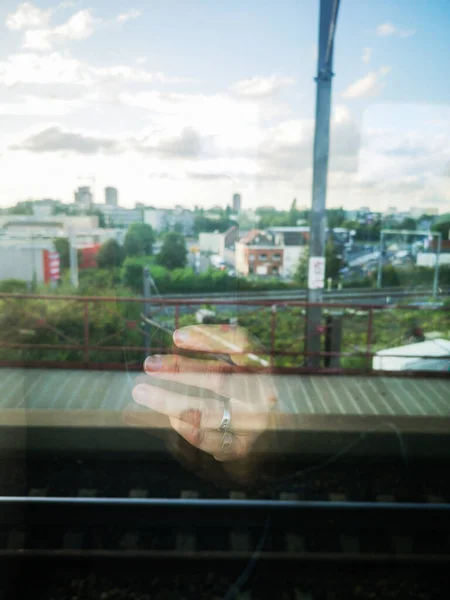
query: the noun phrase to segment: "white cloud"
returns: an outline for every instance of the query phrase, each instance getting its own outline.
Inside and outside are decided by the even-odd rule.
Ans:
[[[258,76],[237,82],[231,86],[231,90],[241,97],[256,98],[261,98],[271,96],[279,91],[281,88],[292,85],[296,82],[292,77],[285,77],[276,75],[272,75],[267,77]]]
[[[66,115],[74,110],[81,108],[86,104],[82,99],[70,99],[46,97],[42,97],[31,95],[26,95],[19,101],[7,103],[0,103],[0,115],[17,116],[62,116]]]
[[[28,49],[44,50],[49,49],[55,44],[60,44],[69,41],[73,41],[85,39],[91,36],[101,21],[94,18],[92,9],[85,9],[74,14],[63,24],[53,28],[43,29],[30,29],[25,32],[25,36],[24,47]]]
[[[52,9],[43,10],[36,6],[30,2],[25,2],[20,4],[19,4],[16,10],[8,15],[6,21],[6,27],[11,30],[18,31],[25,29],[42,27],[48,24],[49,21],[53,12]]]
[[[9,87],[19,84],[64,84],[91,85],[110,82],[172,83],[182,81],[181,79],[167,77],[160,73],[154,73],[142,68],[123,65],[114,65],[106,67],[94,67],[80,61],[67,54],[63,54],[56,52],[42,56],[36,53],[26,52],[12,55],[0,61],[0,83]]]
[[[35,128],[28,134],[22,134],[18,142],[10,146],[11,150],[18,151],[23,150],[38,153],[70,152],[89,155],[101,152],[110,153],[117,153],[120,148],[120,141],[115,137],[108,137],[84,132],[67,130],[57,125],[50,125],[41,129]]]
[[[58,53],[53,53],[43,56],[33,53],[21,53],[12,55],[5,59],[0,61],[0,82],[8,87],[14,86],[18,84],[70,84],[74,83],[81,84],[89,84],[93,82],[88,69],[77,59],[62,55]]]
[[[131,9],[131,10],[125,13],[120,13],[122,14],[117,15],[116,20],[118,22],[125,22],[130,20],[135,19],[141,16],[141,11],[137,9]]]
[[[119,95],[119,99],[124,106],[143,109],[151,114],[151,121],[164,135],[175,136],[185,128],[190,128],[198,132],[203,138],[214,139],[214,146],[217,152],[221,153],[239,155],[245,154],[255,156],[257,152],[258,145],[262,140],[262,114],[258,103],[250,100],[243,101],[226,95],[164,93],[154,91],[133,93],[125,92]]]
[[[148,57],[144,56],[139,56],[141,57],[136,58],[136,64],[141,65],[146,64],[144,63],[148,62]]]
[[[116,23],[123,23],[138,18],[141,14],[140,10],[134,9],[119,14],[111,20],[107,21],[94,17],[92,8],[80,10],[72,15],[62,24],[50,28],[50,21],[55,12],[60,9],[72,7],[76,5],[72,0],[68,0],[44,11],[30,2],[21,3],[14,13],[9,14],[6,21],[6,26],[12,30],[24,32],[24,40],[23,47],[35,50],[47,50],[58,44],[85,39],[89,37],[101,26],[110,26]]]
[[[379,94],[385,86],[383,79],[391,70],[391,66],[384,66],[377,70],[369,73],[348,86],[342,95],[345,98],[369,97]]]
[[[376,30],[376,34],[380,37],[396,36],[401,37],[409,37],[413,36],[417,31],[413,29],[403,29],[399,28],[390,22],[386,22],[377,26]]]
[[[362,61],[366,64],[368,64],[371,59],[373,53],[373,49],[369,47],[365,47],[363,50],[362,57]]]

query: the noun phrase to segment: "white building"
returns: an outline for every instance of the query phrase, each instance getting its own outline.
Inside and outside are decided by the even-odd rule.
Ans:
[[[159,233],[163,231],[168,230],[169,224],[168,211],[163,209],[146,208],[144,211],[144,223],[148,224],[152,227],[155,232]]]
[[[77,188],[74,194],[74,200],[76,205],[84,210],[88,210],[92,208],[93,200],[93,195],[89,186],[81,186]]]
[[[111,187],[105,187],[105,204],[116,207],[118,206],[118,193],[117,188]]]
[[[48,265],[49,253],[54,251],[54,245],[49,241],[37,241],[25,244],[20,241],[8,240],[0,239],[0,280],[11,279],[17,279],[30,283],[34,282],[38,284],[49,282],[49,270]]]
[[[242,207],[241,194],[237,193],[236,192],[233,196],[232,205],[233,211],[237,213],[241,212]]]
[[[143,212],[143,218],[144,222],[152,226],[153,230],[159,233],[166,231],[178,231],[187,236],[193,235],[194,229],[194,216],[192,211],[180,208],[173,210],[164,209],[146,208]]]
[[[99,220],[98,216],[72,216],[61,214],[61,215],[39,218],[22,215],[0,215],[0,231],[3,236],[7,235],[11,237],[27,239],[32,235],[36,237],[48,238],[61,237],[66,237],[70,230],[90,230],[99,227]]]
[[[140,209],[128,209],[117,206],[104,204],[99,204],[94,208],[98,208],[101,211],[105,218],[106,226],[112,228],[126,228],[135,223],[143,223],[143,211]]]
[[[308,246],[309,227],[303,226],[297,227],[274,227],[267,229],[274,237],[275,243],[283,249],[283,264],[280,273],[283,278],[288,279],[292,279],[300,260],[307,252]]]
[[[416,259],[416,265],[422,267],[435,267],[436,261],[436,254],[432,253],[418,252]],[[445,253],[439,253],[439,265],[450,265],[450,253],[449,252]]]
[[[233,226],[223,233],[215,232],[212,233],[206,232],[199,234],[199,247],[201,252],[210,252],[217,255],[226,263],[235,267],[235,245],[239,236],[239,230],[237,226]]]
[[[199,245],[200,251],[205,253],[210,252],[217,255],[222,256],[223,239],[224,237],[222,233],[216,232],[203,232],[199,234]]]

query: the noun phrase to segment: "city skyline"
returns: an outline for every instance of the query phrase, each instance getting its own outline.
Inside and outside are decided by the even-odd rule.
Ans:
[[[34,197],[53,197],[69,204],[81,178],[95,175],[94,202],[106,186],[120,189],[120,204],[131,209],[137,202],[167,207],[178,204],[184,207],[226,205],[239,191],[246,209],[269,204],[286,210],[295,196],[299,205],[310,205],[312,168],[318,3],[288,1],[263,7],[255,1],[208,5],[191,0],[181,4],[172,0],[151,7],[142,0],[130,4],[120,1],[40,1],[19,3],[8,0],[0,7],[0,114],[3,134],[0,144],[0,208]],[[370,3],[342,0],[338,22],[335,51],[328,208],[356,209],[366,204],[379,211],[395,205],[401,211],[420,206],[437,207],[442,214],[450,205],[450,109],[446,106],[450,78],[442,59],[450,50],[447,28],[450,16],[450,4],[440,0],[428,6],[426,0]]]

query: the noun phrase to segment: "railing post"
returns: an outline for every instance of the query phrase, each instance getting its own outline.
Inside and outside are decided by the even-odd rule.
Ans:
[[[272,305],[271,320],[271,342],[270,359],[270,363],[272,370],[274,367],[275,344],[276,323],[277,309],[277,308],[275,304]]]
[[[176,304],[175,309],[175,329],[178,329],[179,327],[179,304]]]
[[[366,353],[366,367],[369,371],[371,368],[371,345],[372,341],[373,321],[373,308],[369,309],[368,325],[367,330]]]
[[[147,318],[150,314],[151,306],[150,302],[151,296],[151,287],[150,272],[148,268],[144,266],[143,273],[143,296],[146,301],[144,304],[144,314]],[[144,359],[149,356],[150,352],[150,348],[151,336],[147,330],[144,336],[145,351],[145,355]]]
[[[89,305],[88,301],[84,301],[84,344],[83,361],[86,366],[89,362],[89,354],[90,356],[89,347]]]

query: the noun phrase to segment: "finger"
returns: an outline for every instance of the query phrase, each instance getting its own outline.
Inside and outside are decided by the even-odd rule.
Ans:
[[[163,356],[151,356],[147,358],[144,364],[144,369],[147,374],[154,378],[166,381],[170,381],[198,388],[204,388],[204,392],[199,393],[207,396],[209,390],[221,395],[232,396],[232,390],[231,386],[232,382],[229,376],[230,370],[233,371],[233,367],[214,361],[205,361],[192,359],[174,355],[167,355]],[[196,396],[196,391],[191,393]],[[187,389],[186,394],[190,395]]]
[[[170,418],[170,421],[175,431],[193,446],[205,452],[214,456],[218,461],[238,460],[244,458],[249,452],[253,436],[241,436],[230,433],[224,434],[220,432],[209,430],[194,426],[181,420]],[[224,440],[224,435],[228,437],[225,441],[229,442],[225,448],[223,444]]]
[[[148,357],[144,364],[144,371],[153,378],[179,382],[211,390],[219,394],[241,399],[246,402],[249,406],[261,408],[276,400],[277,394],[273,379],[269,374],[261,373],[252,373],[237,371],[228,365],[212,361],[202,361],[175,355],[155,356]]]
[[[199,427],[217,429],[220,425],[223,413],[223,406],[218,400],[211,398],[201,398],[184,395],[176,392],[141,383],[134,387],[132,391],[132,395],[135,402],[170,417],[189,422]]]
[[[146,358],[144,362],[144,370],[152,374],[175,373],[197,373],[202,372],[221,373],[231,373],[235,371],[232,365],[213,359],[192,358],[174,354],[168,355],[152,355]]]
[[[176,330],[173,335],[173,340],[176,346],[183,349],[210,352],[226,353],[230,355],[235,363],[239,365],[248,365],[254,363],[267,367],[269,364],[266,358],[258,360],[257,354],[263,355],[265,353],[260,340],[253,336],[244,328],[238,326],[222,325],[193,325]]]
[[[143,383],[139,383],[132,390],[133,399],[139,404],[170,417],[187,422],[198,427],[213,429],[219,429],[224,413],[224,406],[222,401],[207,396],[202,398],[181,394],[175,391],[161,388]],[[254,431],[261,432],[266,428],[271,412],[264,407],[260,409],[231,397],[229,404],[229,409],[231,414],[232,428],[236,431]]]

